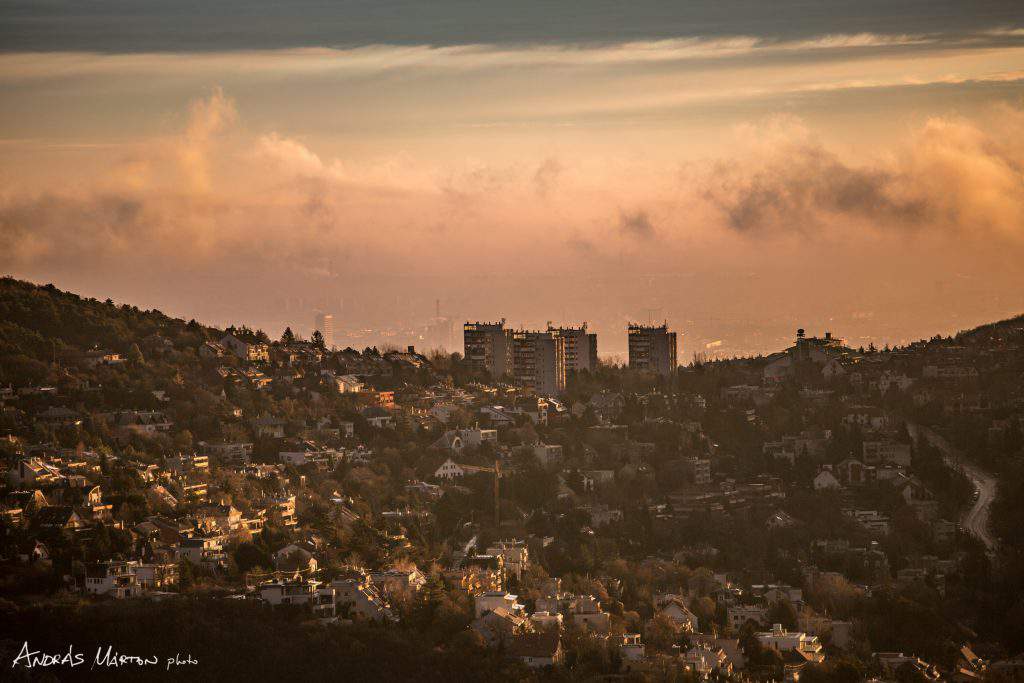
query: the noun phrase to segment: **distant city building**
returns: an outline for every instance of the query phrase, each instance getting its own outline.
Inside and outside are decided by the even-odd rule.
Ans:
[[[332,315],[320,312],[315,315],[314,324],[314,329],[318,331],[322,334],[325,348],[330,349],[334,349],[334,324]]]
[[[663,376],[667,376],[674,372],[677,366],[677,336],[675,332],[670,332],[665,324],[657,327],[631,324],[628,327],[628,341],[629,367],[632,369],[654,371]]]
[[[566,373],[565,352],[565,338],[549,332],[529,331],[520,330],[511,333],[512,356],[512,374],[516,384],[537,394],[546,395],[555,395],[564,390]]]
[[[565,340],[565,371],[579,371],[586,370],[592,372],[596,371],[598,358],[597,347],[597,335],[593,333],[588,333],[586,322],[580,327],[560,327],[556,328],[548,325],[548,332]]]
[[[497,323],[466,322],[464,326],[464,356],[467,363],[474,370],[488,374],[493,377],[499,377],[510,371],[509,340],[504,327],[505,319]]]
[[[444,317],[435,317],[429,322],[424,331],[423,336],[423,341],[428,349],[431,348],[443,349],[447,351],[452,349],[452,319]]]

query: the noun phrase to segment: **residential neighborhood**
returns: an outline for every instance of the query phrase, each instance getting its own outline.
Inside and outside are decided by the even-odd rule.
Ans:
[[[286,331],[279,340],[242,328],[222,330],[6,280],[0,290],[4,325],[35,329],[35,318],[14,313],[13,301],[57,302],[67,318],[49,363],[5,336],[0,406],[2,598],[16,611],[75,600],[94,608],[153,604],[167,610],[199,599],[302,629],[339,629],[337,633],[417,634],[440,652],[474,652],[519,678],[630,680],[999,680],[1024,675],[1024,612],[1012,576],[1019,511],[999,494],[986,504],[960,458],[991,472],[1007,472],[1022,457],[1024,324],[1020,319],[895,349],[852,349],[829,331],[816,338],[797,331],[792,347],[771,356],[675,366],[658,328],[644,328],[643,365],[552,369],[565,383],[541,394],[535,377],[517,379],[517,356],[488,365],[505,341],[525,354],[523,337],[467,328],[466,345],[487,345],[483,364],[461,355],[405,349],[334,350]],[[115,324],[74,323],[86,314]]]

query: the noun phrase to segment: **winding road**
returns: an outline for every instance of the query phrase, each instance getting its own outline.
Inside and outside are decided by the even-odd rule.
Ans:
[[[988,528],[990,507],[996,495],[997,480],[989,473],[966,460],[959,451],[942,436],[930,428],[908,423],[908,430],[915,439],[920,434],[932,445],[940,450],[949,466],[960,469],[972,482],[978,494],[971,508],[962,515],[960,522],[961,528],[967,530],[982,541],[990,552],[995,551],[997,543]]]

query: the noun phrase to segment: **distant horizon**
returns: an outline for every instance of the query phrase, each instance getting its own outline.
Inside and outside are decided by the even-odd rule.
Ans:
[[[800,324],[792,328],[789,335],[779,335],[779,345],[744,354],[717,354],[718,348],[695,350],[686,346],[686,330],[673,325],[670,320],[666,321],[670,330],[679,333],[679,365],[689,365],[694,359],[694,354],[700,352],[709,360],[766,356],[783,351],[790,346],[799,329],[805,329],[808,336],[822,336],[827,332],[845,340],[850,348],[866,348],[873,343],[878,348],[903,346],[937,336],[948,337],[988,325],[1024,316],[1023,309],[1000,317],[981,320],[968,325],[934,330],[916,337],[907,337],[897,342],[871,338],[854,341],[839,328],[831,327],[815,328]],[[310,312],[310,323],[283,324],[280,329],[271,328],[241,319],[214,321],[198,317],[189,313],[146,304],[142,305],[133,301],[97,293],[89,293],[63,287],[59,283],[27,280],[6,273],[2,277],[15,279],[41,287],[51,284],[64,292],[104,302],[109,297],[115,304],[134,306],[142,310],[156,310],[170,317],[182,320],[195,320],[201,324],[219,329],[244,326],[255,331],[263,331],[273,340],[279,339],[285,328],[289,328],[300,338],[308,340],[313,332],[312,318],[315,311]],[[338,337],[337,316],[335,316],[335,349],[376,347],[403,350],[412,344],[420,352],[442,351],[463,353],[462,325],[467,322],[499,322],[503,316],[498,315],[488,319],[451,319],[454,345],[450,348],[419,343],[414,339],[368,338],[362,341]],[[605,363],[614,360],[621,365],[627,362],[626,327],[629,323],[624,323],[618,333],[598,332],[584,319],[565,321],[550,320],[554,326],[578,326],[587,322],[589,331],[598,333],[598,355]],[[506,319],[507,329],[545,329],[547,325],[523,326]],[[607,349],[609,339],[622,338],[622,348]],[[660,321],[652,323],[635,322],[659,325]]]

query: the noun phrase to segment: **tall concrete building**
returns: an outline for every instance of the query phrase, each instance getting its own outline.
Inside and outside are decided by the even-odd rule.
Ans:
[[[325,348],[330,350],[334,348],[334,331],[333,316],[330,314],[319,312],[315,314],[314,323],[314,330],[319,331],[323,337]]]
[[[549,322],[547,331],[552,334],[565,340],[565,368],[567,372],[586,370],[592,372],[596,370],[598,361],[597,348],[597,334],[587,332],[587,323],[579,327],[553,327]]]
[[[512,374],[516,384],[539,395],[555,396],[565,389],[565,338],[549,332],[529,331],[520,330],[511,332],[512,364]]]
[[[629,324],[628,329],[629,367],[633,369],[653,371],[663,376],[668,376],[675,371],[677,364],[677,337],[675,332],[670,332],[665,324],[657,327],[634,324]]]
[[[509,340],[504,325],[506,320],[502,319],[499,323],[465,322],[464,327],[464,357],[467,363],[475,370],[488,374],[492,377],[499,377],[511,371],[511,360],[509,350]]]

